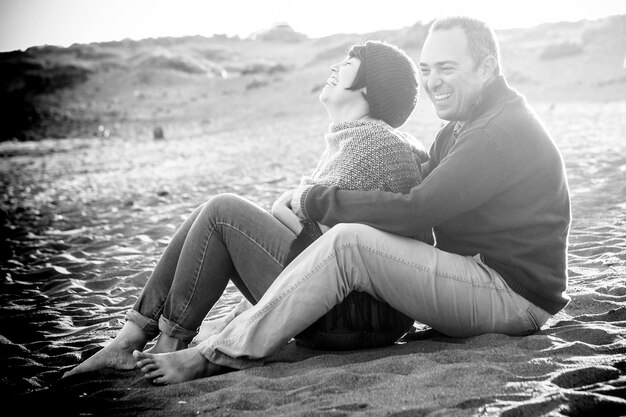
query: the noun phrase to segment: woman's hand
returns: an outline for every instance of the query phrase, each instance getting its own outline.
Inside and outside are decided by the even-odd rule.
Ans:
[[[274,203],[271,210],[272,215],[296,234],[299,234],[303,228],[299,217],[291,210],[291,202],[294,190],[289,190],[279,197]]]

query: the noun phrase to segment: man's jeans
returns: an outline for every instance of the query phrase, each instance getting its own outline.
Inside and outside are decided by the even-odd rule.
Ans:
[[[352,291],[367,292],[377,299],[386,301],[395,309],[449,336],[464,337],[493,332],[514,335],[525,335],[536,331],[549,319],[549,314],[512,291],[498,273],[483,263],[480,256],[467,257],[445,252],[418,241],[394,235],[360,224],[340,224],[330,230],[286,267],[256,305],[235,318],[221,333],[210,337],[198,345],[199,351],[211,362],[233,368],[240,369],[262,364],[264,358],[273,353],[339,303]]]

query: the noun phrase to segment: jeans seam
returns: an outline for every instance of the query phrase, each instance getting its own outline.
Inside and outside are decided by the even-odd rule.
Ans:
[[[211,229],[207,236],[206,240],[203,246],[201,259],[197,269],[194,273],[193,286],[191,290],[191,296],[187,298],[187,302],[182,312],[178,316],[178,321],[181,321],[189,307],[190,302],[197,287],[200,272],[205,261],[207,248],[214,231],[219,226],[223,226],[228,227],[238,232],[268,255],[278,266],[283,267],[282,263],[277,260],[272,254],[255,239],[237,226],[221,220],[216,220],[215,224]]]
[[[246,328],[248,328],[252,322],[259,318],[270,310],[279,302],[287,296],[291,294],[307,280],[326,265],[334,258],[336,258],[336,252],[339,248],[334,250],[325,258],[311,271],[303,276],[300,280],[296,281],[292,286],[272,300],[259,311],[251,317],[250,317],[246,323]],[[229,346],[236,340],[232,338],[221,342],[222,345]]]
[[[388,253],[369,247],[369,246],[357,243],[348,243],[341,246],[353,246],[365,249],[366,250],[381,257],[401,263],[411,267],[415,269],[432,273],[436,276],[444,278],[451,279],[461,282],[468,283],[468,281],[458,276],[440,272],[436,270],[434,271],[427,267],[421,264],[414,262],[408,261],[403,258],[387,254]],[[477,285],[472,284],[473,287]]]
[[[199,276],[206,257],[206,250],[212,236],[213,232],[217,226],[217,224],[212,227],[207,235],[206,240],[204,241],[201,258],[197,268],[194,272],[192,281],[193,283],[190,294],[187,298],[184,309],[182,311],[177,317],[178,322],[182,321],[190,305],[190,303],[196,290]]]
[[[355,243],[345,243],[338,246],[312,270],[294,283],[291,287],[273,299],[247,321],[246,328],[254,321],[271,309],[281,300],[292,293],[306,281],[329,263],[332,259],[336,259],[338,252],[351,247],[362,247],[367,249],[371,252],[377,252],[366,246]],[[424,267],[423,265],[415,264],[409,264],[416,269],[426,270],[429,271],[429,268]],[[232,338],[227,340],[222,341],[222,344],[226,346],[230,345],[235,341]],[[391,257],[394,260],[402,260],[401,258]]]
[[[163,309],[166,302],[166,298],[164,298],[162,302],[159,304],[155,314],[151,316],[146,316],[133,306],[134,307],[130,310],[137,312],[140,316],[149,321],[154,321],[152,322],[158,323],[158,319],[162,314]]]
[[[320,261],[315,268],[298,280],[290,287],[269,302],[259,311],[249,318],[246,324],[246,329],[256,320],[270,310],[285,297],[291,294],[306,281],[324,267],[333,259],[337,259],[337,253],[348,248],[356,247],[361,248],[369,252],[396,262],[402,263],[417,270],[426,271],[443,278],[450,279],[469,285],[476,287],[476,285],[457,276],[437,271],[433,271],[429,268],[418,263],[407,261],[406,259],[390,255],[384,252],[356,242],[350,242],[336,246],[328,256]],[[221,345],[228,346],[235,342],[236,338],[232,338],[221,341]],[[486,287],[491,289],[491,286]]]
[[[264,251],[275,263],[281,267],[285,266],[271,253],[267,249],[251,236],[237,226],[227,222],[219,220],[220,221],[216,221],[215,228],[220,225],[228,227],[235,230],[245,236],[248,240],[252,242],[258,247]]]

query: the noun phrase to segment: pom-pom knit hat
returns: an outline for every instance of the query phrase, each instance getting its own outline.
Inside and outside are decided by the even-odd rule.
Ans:
[[[416,105],[419,93],[416,67],[414,63],[405,52],[394,46],[383,42],[375,41],[366,41],[365,46],[365,78],[366,90],[365,97],[370,107],[370,116],[384,121],[391,126],[395,128],[402,126],[406,121],[413,111]]]

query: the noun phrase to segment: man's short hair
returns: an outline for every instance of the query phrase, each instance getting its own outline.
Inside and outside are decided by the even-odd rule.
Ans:
[[[499,75],[501,71],[500,54],[499,45],[494,31],[484,22],[477,19],[465,16],[451,16],[437,19],[432,23],[429,29],[429,34],[438,30],[446,30],[458,27],[462,29],[467,36],[469,53],[477,67],[488,55],[493,55],[496,59],[496,66],[494,74]]]

